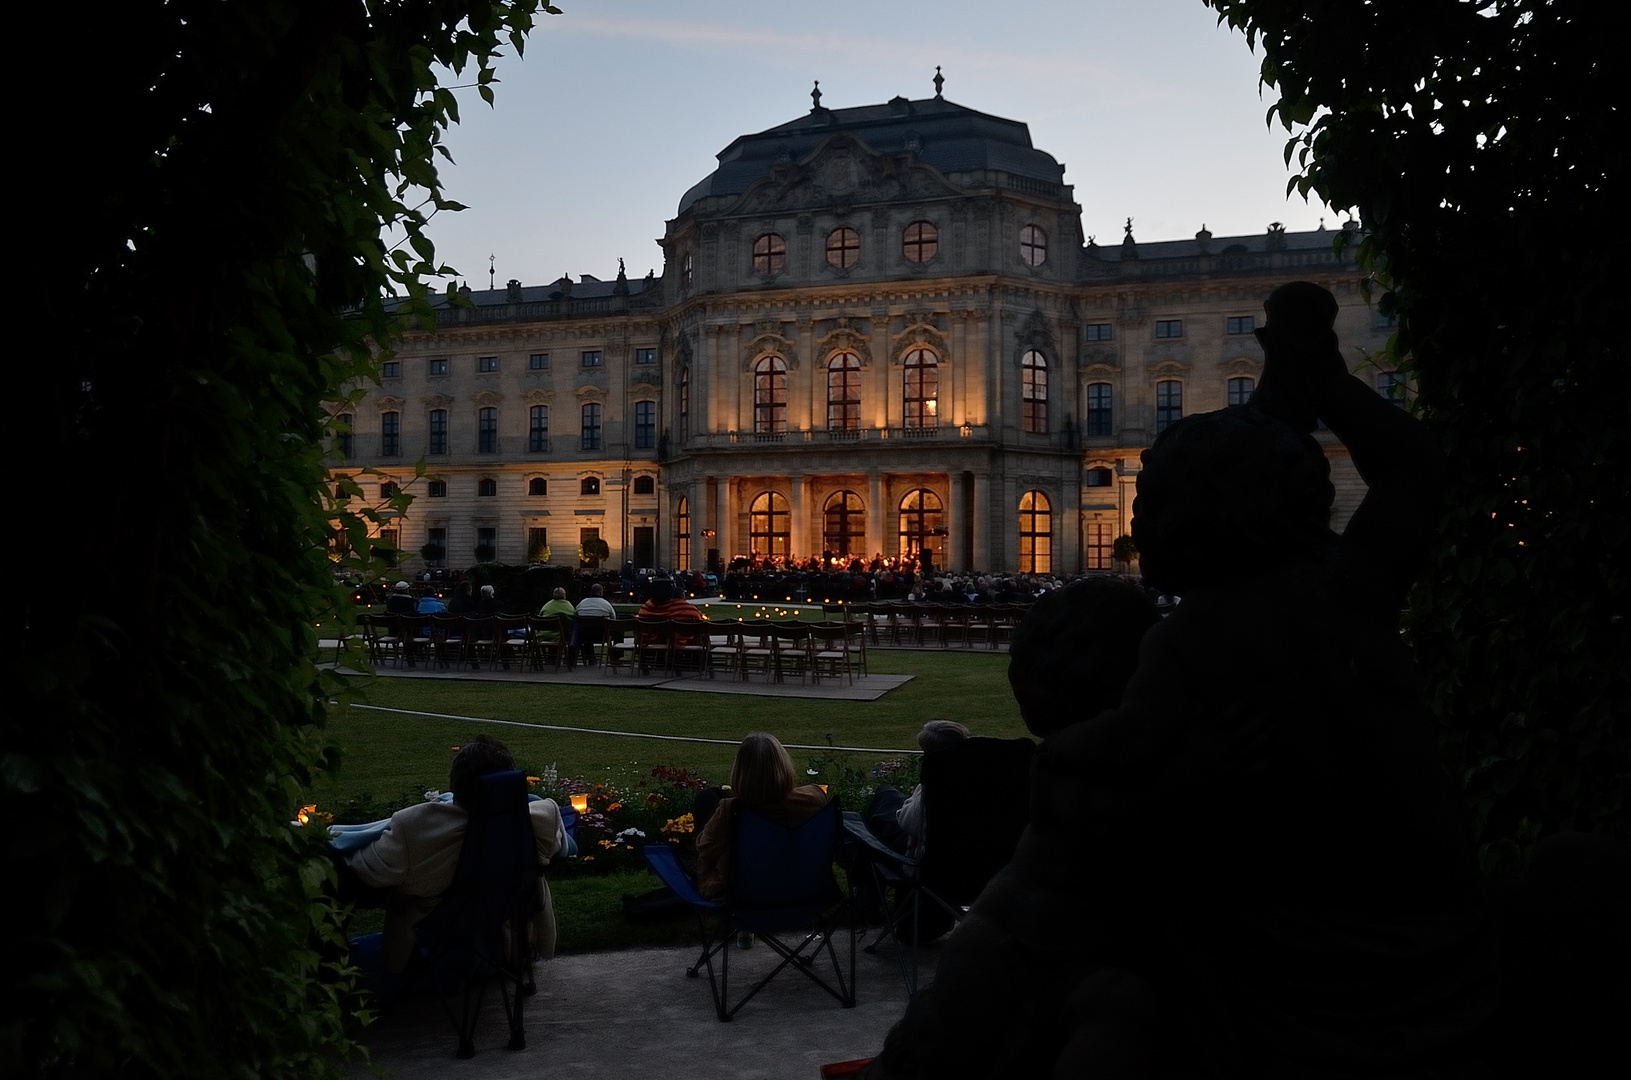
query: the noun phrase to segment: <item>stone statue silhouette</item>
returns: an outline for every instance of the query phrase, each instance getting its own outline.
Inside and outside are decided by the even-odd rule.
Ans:
[[[1183,601],[1142,639],[1137,667],[1118,706],[1093,715],[1063,703],[1035,760],[1029,825],[1012,862],[990,885],[944,948],[935,983],[914,997],[867,1076],[871,1078],[1424,1075],[1474,1059],[1476,1034],[1495,1008],[1491,940],[1480,897],[1472,839],[1456,787],[1438,762],[1432,722],[1397,634],[1399,611],[1435,527],[1443,491],[1439,451],[1424,427],[1346,372],[1333,330],[1336,301],[1321,287],[1296,282],[1276,290],[1266,304],[1264,378],[1249,405],[1180,419],[1144,455],[1132,528],[1147,583]],[[1324,454],[1309,433],[1321,419],[1349,450],[1369,490],[1341,536],[1328,527],[1334,494]]]

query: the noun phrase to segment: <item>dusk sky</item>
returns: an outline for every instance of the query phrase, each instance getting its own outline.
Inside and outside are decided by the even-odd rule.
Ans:
[[[611,278],[624,257],[631,278],[661,266],[660,237],[683,192],[715,168],[715,156],[737,136],[775,126],[808,112],[813,80],[820,80],[823,106],[836,109],[932,95],[936,64],[941,67],[948,101],[1029,124],[1033,143],[1062,162],[1083,211],[1083,232],[1119,244],[1127,216],[1141,242],[1192,236],[1204,224],[1217,236],[1262,232],[1272,220],[1297,230],[1337,226],[1339,214],[1286,193],[1285,131],[1264,124],[1273,93],[1259,94],[1257,57],[1198,0],[1010,0],[1006,3],[832,0],[801,4],[772,0],[559,0],[564,14],[543,17],[522,59],[500,59],[496,108],[488,108],[472,89],[460,90],[462,121],[446,140],[457,164],[442,169],[447,194],[470,209],[436,217],[430,230],[440,258],[477,289],[488,286],[488,255],[495,255],[496,280],[542,284],[566,273]]]

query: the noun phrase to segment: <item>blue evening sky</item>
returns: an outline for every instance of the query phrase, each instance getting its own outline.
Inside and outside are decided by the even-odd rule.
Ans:
[[[822,0],[557,0],[564,14],[543,17],[522,59],[498,60],[497,104],[490,110],[472,90],[459,90],[463,121],[446,140],[457,164],[442,169],[447,194],[470,209],[437,217],[430,230],[440,256],[476,288],[488,286],[488,255],[496,256],[496,278],[540,285],[565,273],[611,278],[622,256],[633,278],[661,265],[660,237],[683,192],[713,169],[715,155],[740,134],[767,129],[809,111],[811,82],[819,78],[825,107],[839,108],[931,96],[936,64],[943,70],[947,100],[1029,124],[1033,142],[1062,162],[1083,211],[1084,232],[1118,244],[1129,215],[1140,242],[1192,236],[1204,224],[1217,236],[1261,232],[1274,220],[1296,231],[1339,222],[1326,207],[1286,196],[1285,133],[1263,120],[1273,95],[1258,91],[1258,58],[1198,0]]]

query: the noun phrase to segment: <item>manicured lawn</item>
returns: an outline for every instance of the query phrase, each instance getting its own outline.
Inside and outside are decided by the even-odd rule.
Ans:
[[[874,673],[913,675],[912,681],[871,703],[782,699],[630,688],[508,684],[384,678],[356,685],[354,702],[410,712],[350,708],[335,715],[327,732],[343,751],[340,770],[305,793],[304,802],[334,809],[353,799],[388,808],[431,788],[444,789],[453,750],[480,731],[506,741],[521,765],[536,772],[554,763],[561,777],[578,776],[623,787],[649,775],[655,765],[685,768],[716,784],[726,782],[737,741],[750,731],[769,731],[788,744],[806,744],[823,750],[791,750],[796,764],[805,769],[830,745],[879,749],[840,755],[846,764],[861,769],[915,747],[915,734],[932,717],[959,720],[981,735],[1012,737],[1026,734],[1006,682],[1006,655],[997,651],[874,651],[869,656]],[[685,941],[695,924],[690,914],[671,920],[630,922],[623,917],[621,897],[657,888],[657,878],[642,869],[592,875],[575,866],[550,875],[560,925],[562,951],[578,952]],[[538,723],[670,736],[672,740],[538,730]],[[511,721],[498,725],[467,718]]]

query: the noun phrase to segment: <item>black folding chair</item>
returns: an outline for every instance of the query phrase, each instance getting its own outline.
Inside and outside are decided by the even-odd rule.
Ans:
[[[855,927],[850,899],[838,885],[832,869],[840,840],[840,807],[834,799],[804,825],[792,828],[777,825],[732,802],[730,812],[731,875],[725,900],[717,901],[701,897],[668,844],[644,845],[643,855],[661,880],[697,912],[702,952],[685,973],[694,978],[706,967],[718,1019],[727,1021],[783,970],[797,970],[848,1008],[855,1006]],[[738,933],[752,933],[781,959],[777,965],[732,1005],[729,1000],[730,953]],[[849,939],[849,969],[847,978],[831,938],[847,927]],[[824,952],[832,966],[831,981],[823,977],[815,965]],[[798,941],[791,945],[776,935],[797,932]]]
[[[541,901],[539,884],[542,874],[529,810],[525,775],[513,770],[483,775],[473,805],[453,884],[444,892],[434,910],[414,928],[420,945],[408,971],[409,985],[424,978],[436,980],[446,1010],[458,1033],[457,1057],[474,1056],[474,1032],[489,982],[498,981],[510,1030],[509,1050],[525,1049],[522,1009],[525,998],[535,992],[529,925]]]
[[[875,954],[881,941],[892,935],[903,947],[896,955],[909,996],[917,990],[918,946],[941,936],[961,920],[987,883],[1010,861],[1028,821],[1031,759],[1035,748],[1031,740],[971,737],[947,749],[923,755],[924,838],[921,858],[896,852],[875,839],[858,816],[851,815],[844,824],[852,842],[851,851],[869,863],[879,895],[893,894],[892,912],[882,932],[864,951]]]

